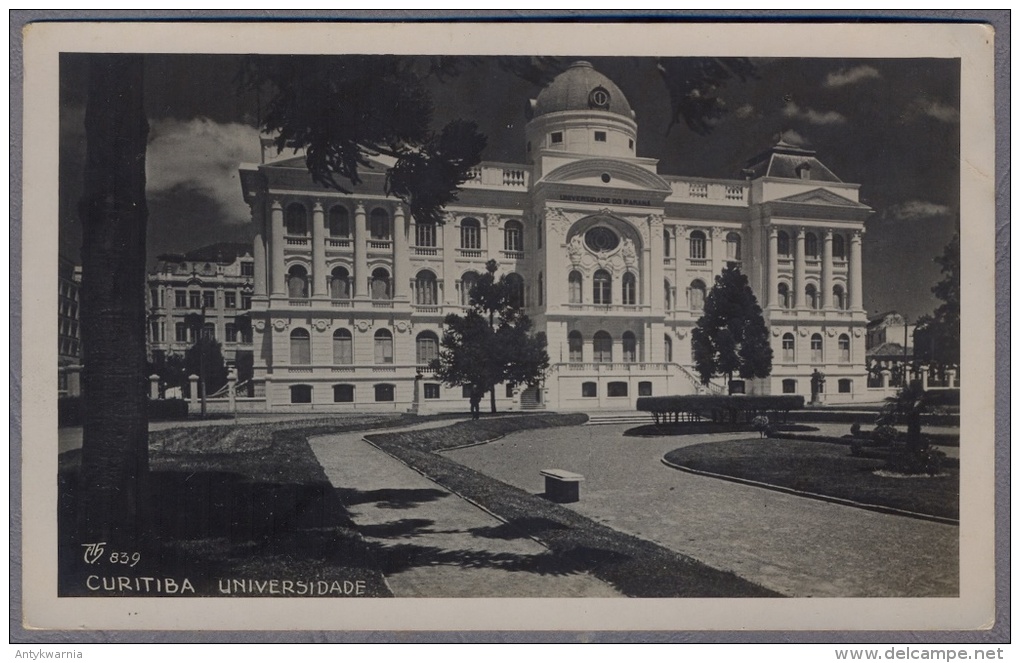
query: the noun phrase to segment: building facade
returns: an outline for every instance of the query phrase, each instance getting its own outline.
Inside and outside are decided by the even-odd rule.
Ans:
[[[750,160],[738,180],[661,176],[656,160],[637,156],[637,117],[617,85],[584,62],[577,62],[552,82],[530,104],[525,132],[526,164],[484,162],[475,168],[441,225],[417,224],[400,202],[384,195],[384,168],[363,172],[363,182],[349,195],[314,185],[301,157],[241,167],[241,180],[255,228],[252,308],[256,395],[264,395],[268,409],[343,410],[357,408],[439,410],[465,407],[463,390],[438,384],[424,367],[437,354],[444,315],[464,310],[471,286],[489,259],[497,260],[500,272],[518,274],[528,315],[547,339],[551,367],[541,387],[522,390],[508,385],[498,393],[503,408],[632,409],[638,396],[724,391],[720,380],[704,388],[694,375],[690,337],[715,277],[728,264],[737,264],[749,278],[769,326],[774,354],[772,376],[742,385],[746,393],[809,395],[813,371],[826,374],[825,401],[846,402],[865,399],[866,380],[861,238],[870,208],[859,202],[858,185],[842,182],[808,150],[781,142]]]
[[[167,254],[159,256],[156,267],[147,277],[148,293],[148,344],[150,361],[159,366],[170,354],[183,355],[195,342],[196,330],[186,321],[189,314],[204,315],[200,333],[220,342],[224,358],[229,365],[244,361],[243,354],[248,353],[248,362],[252,360],[252,337],[248,312],[252,305],[255,266],[250,245],[237,243],[218,243],[181,254]]]
[[[79,315],[81,280],[81,266],[62,256],[58,256],[58,396],[79,396],[81,392],[81,341]]]

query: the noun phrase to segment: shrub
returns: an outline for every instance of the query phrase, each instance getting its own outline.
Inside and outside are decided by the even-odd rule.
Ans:
[[[750,423],[756,416],[770,416],[773,421],[784,422],[790,410],[802,408],[804,404],[804,396],[692,395],[687,396],[672,396],[642,397],[637,400],[637,409],[651,413],[657,423],[663,423],[685,421],[700,421],[704,418],[710,418],[713,422]]]
[[[889,454],[886,467],[890,471],[903,474],[924,474],[935,476],[941,473],[947,458],[945,453],[933,447],[927,446],[918,450],[898,450]]]

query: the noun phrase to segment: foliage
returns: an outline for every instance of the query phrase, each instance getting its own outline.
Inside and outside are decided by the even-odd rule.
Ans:
[[[478,279],[470,294],[471,307],[465,315],[449,314],[444,321],[444,332],[439,357],[428,366],[441,381],[452,386],[470,385],[472,393],[472,409],[477,406],[478,399],[488,391],[491,395],[491,410],[495,412],[495,387],[502,383],[533,386],[541,382],[549,363],[544,335],[532,334],[532,322],[524,313],[520,294],[522,285],[515,274],[504,274],[497,281],[495,273],[499,265],[491,259],[486,266],[486,274]]]
[[[188,414],[188,404],[186,400],[180,399],[148,399],[146,410],[148,421],[161,421],[186,419]],[[82,425],[82,399],[78,397],[66,397],[58,399],[58,427],[70,427]]]
[[[753,421],[754,417],[772,415],[772,421],[785,421],[788,411],[804,407],[804,396],[788,395],[762,396],[746,395],[731,396],[723,395],[685,395],[683,396],[658,396],[638,398],[636,406],[638,410],[652,413],[656,423],[685,420],[699,421],[706,417],[718,422]]]
[[[926,474],[930,476],[936,476],[942,473],[947,457],[945,453],[934,447],[927,446],[916,451],[902,450],[897,450],[889,454],[887,461],[886,468],[893,472],[911,475]]]
[[[204,362],[204,373],[206,394],[214,394],[227,383],[227,370],[221,348],[221,344],[213,338],[200,337],[193,346],[186,351],[184,358],[185,368],[189,376],[194,375],[203,376],[202,370]]]
[[[940,266],[943,278],[930,289],[942,303],[935,310],[933,316],[925,316],[918,320],[914,336],[914,357],[919,363],[933,365],[942,370],[958,366],[960,362],[960,307],[961,273],[960,238],[957,233],[945,248],[942,256],[935,258],[935,262]]]
[[[723,374],[730,383],[735,372],[743,379],[767,377],[771,372],[773,355],[762,311],[746,277],[737,266],[729,265],[715,279],[715,284],[706,297],[704,311],[692,333],[695,368],[703,384],[708,384],[713,376]]]

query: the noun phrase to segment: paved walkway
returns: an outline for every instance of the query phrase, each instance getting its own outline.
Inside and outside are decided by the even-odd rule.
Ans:
[[[421,475],[364,441],[362,432],[310,438],[311,447],[369,545],[375,549],[390,588],[397,597],[608,597],[621,596],[613,588],[588,574],[569,568],[533,539],[524,538],[491,515]],[[429,428],[451,425],[452,420],[430,422],[413,428]],[[406,428],[383,431],[410,430]]]
[[[637,535],[782,593],[802,597],[946,596],[959,594],[959,528],[823,502],[683,472],[663,465],[660,460],[665,452],[691,444],[748,437],[746,433],[660,438],[626,438],[621,435],[630,425],[563,428],[513,434],[495,443],[445,452],[453,460],[536,494],[544,491],[540,469],[557,468],[582,473],[581,501],[571,506],[579,512],[616,529]]]

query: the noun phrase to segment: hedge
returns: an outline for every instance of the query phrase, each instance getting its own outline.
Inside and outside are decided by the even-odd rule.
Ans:
[[[160,421],[186,419],[188,415],[188,401],[180,399],[161,399],[153,400],[148,400],[147,415],[148,421]],[[58,427],[77,426],[82,425],[82,402],[80,397],[67,397],[58,399]]]
[[[656,423],[710,420],[714,422],[749,423],[756,417],[762,415],[771,417],[772,423],[785,422],[789,411],[804,407],[804,397],[793,395],[762,396],[746,395],[685,395],[676,396],[641,397],[637,401],[637,410],[652,413]]]

